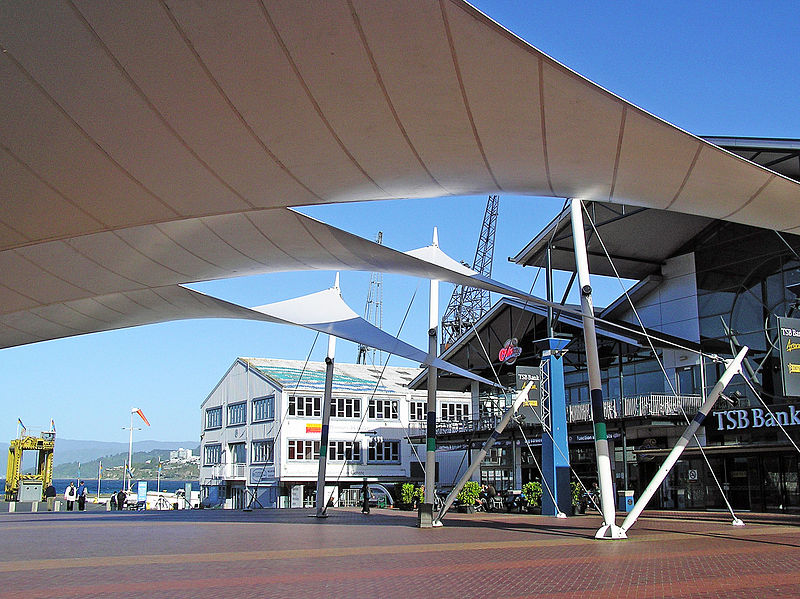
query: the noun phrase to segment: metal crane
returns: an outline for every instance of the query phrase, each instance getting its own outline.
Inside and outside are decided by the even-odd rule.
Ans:
[[[491,307],[490,292],[480,289],[458,285],[454,289],[441,323],[441,347],[442,351],[446,350],[449,346],[470,329]],[[491,277],[494,248],[495,235],[499,204],[499,196],[493,195],[488,197],[485,213],[472,267],[476,272]]]

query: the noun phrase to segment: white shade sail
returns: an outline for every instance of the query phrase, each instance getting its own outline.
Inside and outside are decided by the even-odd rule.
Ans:
[[[254,307],[253,311],[265,314],[270,317],[328,334],[425,364],[492,386],[501,386],[486,379],[431,355],[381,330],[356,314],[343,300],[338,289],[332,288],[316,293],[280,302]]]
[[[474,285],[423,262],[406,263],[366,242],[285,209],[291,205],[500,192],[580,198],[660,208],[788,231],[800,229],[800,185],[672,126],[572,72],[461,0],[411,1],[334,0],[210,2],[35,2],[8,0],[0,3],[0,289],[0,343],[2,347],[133,323],[155,322],[198,300],[173,297],[177,284],[279,270],[356,269],[402,272]],[[165,308],[147,316],[150,304]]]

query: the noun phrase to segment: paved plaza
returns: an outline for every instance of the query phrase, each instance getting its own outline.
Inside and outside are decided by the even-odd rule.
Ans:
[[[660,514],[642,519],[631,529],[628,541],[598,541],[591,538],[600,521],[596,514],[565,519],[515,514],[452,514],[441,529],[417,529],[415,513],[376,509],[367,517],[355,510],[337,509],[324,521],[309,516],[309,510],[126,512],[0,513],[0,537],[4,551],[0,563],[0,598],[77,597],[163,597],[376,598],[515,598],[530,597],[699,598],[800,598],[800,529],[796,518],[754,518],[744,527],[732,527],[721,514],[688,519],[685,514]]]

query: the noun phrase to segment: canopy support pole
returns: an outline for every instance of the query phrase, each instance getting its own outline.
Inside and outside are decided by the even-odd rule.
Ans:
[[[315,517],[320,518],[327,517],[326,509],[325,484],[329,435],[329,430],[331,411],[333,374],[336,336],[328,335],[328,343],[327,356],[325,360],[326,366],[322,412],[322,420],[316,491],[316,510]],[[336,274],[335,288],[339,290],[339,273]]]
[[[441,526],[441,521],[448,511],[466,482],[471,478],[474,472],[478,469],[489,450],[502,433],[510,421],[513,416],[527,397],[533,381],[529,381],[514,399],[513,403],[506,411],[487,440],[478,454],[469,467],[460,478],[446,498],[441,509],[434,519],[434,526]]]
[[[726,369],[706,399],[693,419],[642,494],[622,523],[622,528],[625,532],[635,523],[637,519],[681,455],[713,407],[720,395],[734,375],[741,372],[742,362],[748,349],[745,345],[733,360],[728,361]],[[734,525],[742,525],[741,521],[735,518]]]
[[[625,531],[615,524],[615,507],[612,475],[603,402],[602,387],[592,299],[592,293],[585,240],[581,199],[571,198],[571,216],[575,258],[581,295],[581,306],[592,412],[594,427],[595,446],[600,492],[601,506],[604,523],[596,533],[595,539],[626,539]]]
[[[420,527],[429,528],[435,524],[432,517],[435,500],[436,470],[436,400],[438,369],[429,364],[427,380],[426,449],[424,505],[420,506],[419,519]],[[428,354],[432,358],[437,355],[438,341],[439,280],[430,279],[429,308]],[[438,247],[438,231],[434,227],[433,236],[433,245]]]

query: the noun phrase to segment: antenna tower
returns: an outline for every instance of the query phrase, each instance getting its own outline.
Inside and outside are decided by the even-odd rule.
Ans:
[[[364,312],[364,319],[382,330],[383,308],[382,272],[372,272]],[[357,360],[357,364],[367,364],[369,359],[370,364],[375,365],[376,350],[365,345],[359,343]],[[379,230],[375,242],[382,245],[382,232]],[[381,352],[378,352],[378,361],[380,364],[381,358]]]
[[[441,350],[445,350],[472,327],[491,307],[490,291],[456,285],[442,319],[441,328]],[[472,267],[477,273],[491,277],[497,216],[498,216],[499,196],[494,195],[488,197],[485,213]]]

